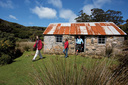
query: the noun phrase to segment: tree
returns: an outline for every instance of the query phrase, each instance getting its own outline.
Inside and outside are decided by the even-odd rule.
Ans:
[[[106,15],[104,11],[104,10],[96,8],[92,9],[91,8],[92,13],[91,18],[92,16],[92,21],[95,22],[105,22],[106,20]]]
[[[126,21],[127,25],[128,23],[128,18]]]
[[[128,19],[127,19],[125,24],[121,25],[117,25],[127,34],[126,39],[128,39]]]
[[[80,13],[78,17],[74,19],[78,22],[89,22],[90,20],[90,16],[83,12],[83,10],[82,10],[78,13]]]
[[[77,21],[75,22],[113,22],[118,25],[122,24],[124,22],[123,18],[124,17],[120,15],[122,15],[121,11],[108,10],[106,11],[103,10],[98,8],[94,8],[92,9],[91,10],[91,15],[87,15],[87,14],[83,12],[83,10],[80,11],[79,13],[80,13],[78,17],[74,19]]]
[[[121,11],[108,10],[107,12],[106,10],[106,16],[107,14],[106,18],[107,20],[105,21],[109,21],[110,23],[110,21],[116,23],[114,24],[119,25],[123,23],[125,21],[121,19],[123,19],[123,16],[120,15],[122,15]]]

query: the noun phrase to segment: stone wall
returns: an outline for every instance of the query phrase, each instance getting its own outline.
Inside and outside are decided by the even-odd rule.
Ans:
[[[108,46],[113,48],[114,52],[113,50],[114,53],[119,52],[117,53],[121,52],[121,49],[120,49],[123,44],[124,38],[123,36],[106,36],[106,43],[104,44],[98,44],[98,36],[87,36],[86,39],[86,43],[85,48],[86,46],[85,51],[86,49],[85,53],[88,54],[93,54],[104,55],[106,50],[106,46],[107,48]]]
[[[85,52],[83,53],[88,54],[99,54],[103,55],[105,54],[106,46],[112,46],[116,54],[116,52],[121,52],[120,46],[121,48],[122,44],[123,40],[124,42],[124,37],[122,36],[106,36],[106,44],[98,44],[98,36],[86,36],[85,43],[85,49],[84,47]],[[69,42],[69,54],[75,54],[75,44],[76,46],[75,41],[75,36],[69,35],[63,35],[62,42],[56,42],[56,40],[55,36],[51,35],[45,35],[44,38],[44,45],[45,43],[44,48],[44,53],[51,53],[62,54],[63,52],[65,39],[67,38]]]
[[[107,40],[106,46],[112,46],[113,48],[113,54],[116,55],[114,54],[118,54],[122,53],[122,49],[124,38],[123,36],[110,36],[112,37],[108,37]]]
[[[86,38],[85,49],[85,53],[88,54],[95,54],[100,53],[105,49],[105,45],[98,45],[98,37],[96,36],[87,36]],[[102,50],[101,51],[101,49],[102,49]]]
[[[65,35],[63,35],[62,42],[56,42],[56,40],[55,36],[51,35],[47,35],[49,36],[44,36],[44,53],[51,53],[62,54],[63,52],[65,39],[67,38],[69,43],[69,52],[68,50],[69,54],[74,54],[75,52],[75,36]]]

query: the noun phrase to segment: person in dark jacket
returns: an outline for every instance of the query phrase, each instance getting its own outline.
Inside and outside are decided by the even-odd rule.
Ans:
[[[36,59],[37,55],[39,55],[41,60],[43,58],[40,52],[40,51],[42,48],[42,42],[39,38],[39,36],[36,36],[36,40],[37,39],[33,47],[37,50],[36,51],[35,55],[32,60],[34,61]]]
[[[65,58],[69,57],[68,56],[68,46],[69,44],[67,39],[66,39],[64,44],[64,48],[63,53],[65,54]],[[65,51],[66,51],[66,52],[65,53]]]

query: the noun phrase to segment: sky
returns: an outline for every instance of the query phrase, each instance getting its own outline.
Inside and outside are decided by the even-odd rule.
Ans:
[[[89,15],[91,14],[91,9],[94,8],[99,8],[104,10],[105,11],[109,10],[109,9],[117,11],[121,11],[122,12],[123,20],[124,20],[128,19],[128,0],[0,0],[0,18],[8,21],[13,22],[26,26],[35,26],[46,27],[51,23],[68,23],[75,22],[74,18],[78,17],[80,9],[81,10],[82,10]]]

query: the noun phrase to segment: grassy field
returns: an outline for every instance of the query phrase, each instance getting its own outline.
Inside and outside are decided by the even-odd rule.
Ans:
[[[65,55],[43,55],[44,57],[44,59],[40,59],[39,61],[38,57],[39,59],[39,55],[36,60],[37,61],[32,62],[32,58],[33,58],[35,52],[33,51],[29,51],[31,52],[24,52],[24,54],[20,57],[16,59],[15,60],[12,64],[1,66],[0,67],[0,85],[26,85],[31,84],[28,82],[32,82],[33,84],[38,81],[34,78],[33,74],[34,75],[38,72],[39,75],[43,75],[42,74],[41,68],[44,68],[45,66],[52,72],[54,72],[55,71],[51,71],[55,68],[57,68],[58,65],[60,65],[60,68],[62,64],[60,63],[64,62],[64,64],[62,65],[68,66],[69,69],[73,67],[73,65],[77,64],[77,68],[80,68],[80,69],[78,69],[78,71],[82,71],[80,70],[82,68],[85,69],[92,69],[94,65],[95,66],[97,66],[95,65],[101,62],[99,61],[107,62],[107,63],[106,67],[111,65],[113,64],[117,64],[116,60],[114,60],[110,58],[95,59],[84,57],[72,55],[69,55],[69,57],[65,59],[64,56]],[[62,71],[64,69],[66,69],[62,67]],[[85,68],[81,67],[82,66],[86,67]],[[46,73],[47,75],[47,72],[44,72],[44,74]],[[57,71],[55,72],[56,74],[57,72]],[[96,63],[97,61],[98,63]],[[54,67],[55,65],[56,67]],[[72,73],[71,71],[70,73]],[[110,63],[111,62],[113,63]],[[59,75],[59,72],[58,73]],[[60,73],[61,75],[61,72]]]

